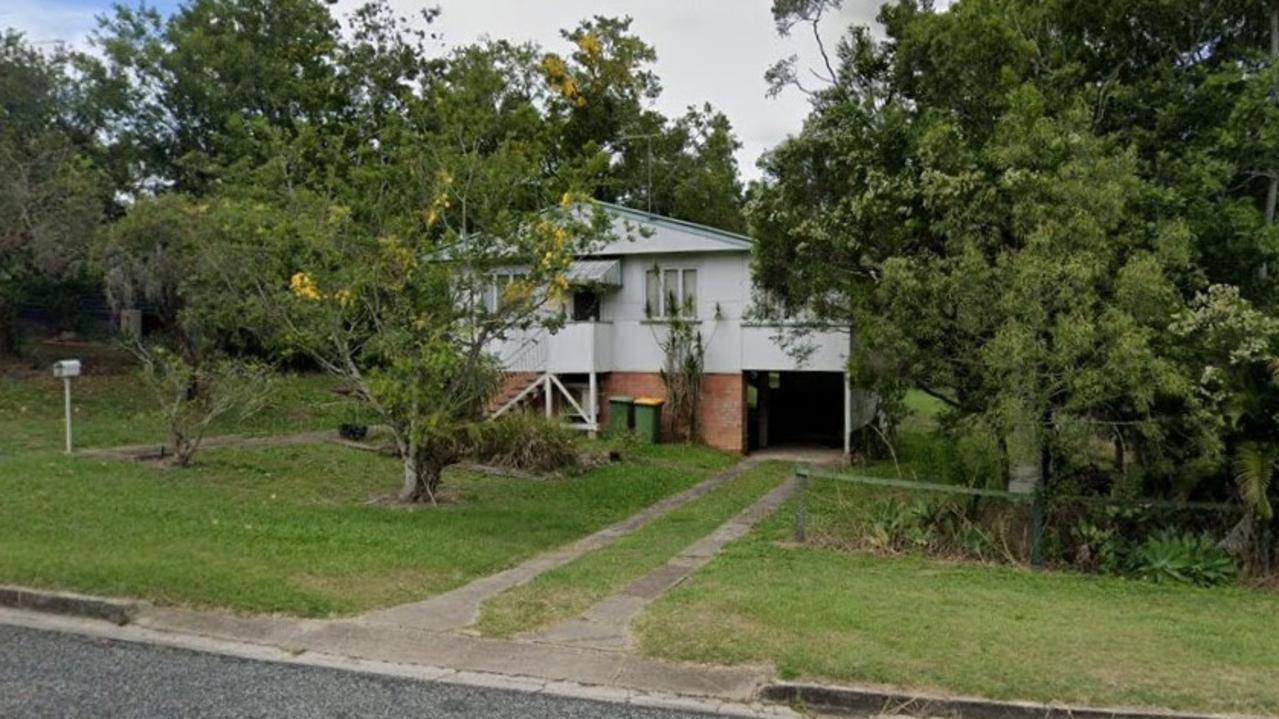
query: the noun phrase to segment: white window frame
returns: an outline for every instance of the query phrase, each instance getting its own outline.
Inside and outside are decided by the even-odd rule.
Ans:
[[[697,266],[663,266],[653,265],[646,270],[644,287],[646,308],[651,312],[649,319],[658,320],[668,319],[682,316],[685,308],[688,273],[693,273],[692,304],[691,315],[687,319],[695,319],[698,314],[700,272]],[[653,307],[649,295],[649,280],[655,273],[658,285],[657,304]],[[676,277],[676,288],[672,294],[667,287],[667,278],[671,273]],[[667,301],[673,294],[676,302],[673,313],[667,305]]]
[[[502,295],[505,288],[512,282],[526,276],[527,272],[515,271],[503,271],[490,273],[483,287],[482,293],[482,305],[485,311],[490,314],[496,314],[501,308]]]

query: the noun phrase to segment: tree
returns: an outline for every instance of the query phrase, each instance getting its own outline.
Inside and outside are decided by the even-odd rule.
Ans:
[[[1196,213],[1199,207],[1246,209],[1243,199],[1217,196],[1169,174],[1168,164],[1220,177],[1217,189],[1231,184],[1240,166],[1190,154],[1169,128],[1150,135],[1133,119],[1146,113],[1191,113],[1198,128],[1225,128],[1239,90],[1216,90],[1208,79],[1247,56],[1237,45],[1250,36],[1247,5],[1212,4],[1233,19],[1223,27],[1203,21],[1209,11],[1189,1],[1177,12],[1135,19],[1140,3],[1106,3],[1096,19],[1073,4],[963,0],[938,13],[927,3],[904,0],[883,7],[884,41],[853,28],[828,58],[824,84],[809,88],[813,108],[801,134],[775,148],[764,161],[765,180],[751,197],[747,213],[759,242],[756,262],[762,286],[787,307],[856,330],[852,370],[861,382],[877,390],[890,413],[907,387],[918,387],[950,407],[947,427],[993,430],[1013,462],[1029,461],[1015,440],[1031,437],[1044,478],[1093,462],[1098,439],[1114,444],[1112,478],[1182,495],[1220,466],[1222,455],[1215,424],[1195,387],[1196,367],[1166,330],[1207,277],[1235,273],[1267,251],[1250,218],[1228,229],[1235,251],[1207,250],[1203,237],[1223,231]],[[815,24],[835,2],[775,2],[779,25]],[[1213,96],[1197,113],[1180,99],[1190,90]],[[771,76],[783,83],[797,78],[783,67]],[[1144,29],[1138,38],[1124,33],[1134,22]]]
[[[179,314],[183,307],[182,289],[196,271],[198,247],[194,203],[185,195],[174,193],[155,197],[144,197],[135,202],[124,216],[111,225],[96,249],[97,260],[104,271],[106,296],[114,311],[137,309],[143,301],[152,307],[162,327],[173,334],[179,331]]]
[[[1197,295],[1170,328],[1192,353],[1201,369],[1197,384],[1200,394],[1207,399],[1220,426],[1219,433],[1231,457],[1234,485],[1245,514],[1233,535],[1232,545],[1265,567],[1270,544],[1264,540],[1274,518],[1272,495],[1279,487],[1272,481],[1279,452],[1279,320],[1256,309],[1231,285],[1213,285]]]
[[[77,145],[64,103],[69,85],[69,55],[59,51],[47,56],[28,45],[18,33],[5,32],[0,38],[0,105],[0,351],[13,351],[17,349],[16,310],[26,283],[37,277],[56,279],[70,278],[84,271],[89,241],[97,231],[104,212],[105,182]]]
[[[191,0],[165,19],[155,8],[118,5],[103,20],[94,40],[104,57],[102,75],[114,84],[110,126],[136,143],[136,180],[145,186],[166,187],[197,195],[206,193],[228,166],[248,160],[258,164],[270,158],[262,152],[266,139],[277,131],[293,136],[308,128],[321,128],[334,119],[342,100],[336,73],[339,43],[338,28],[325,3],[315,0]]]
[[[514,330],[558,324],[563,316],[548,309],[567,291],[566,270],[573,257],[604,237],[608,220],[587,202],[590,172],[561,165],[553,178],[544,173],[557,135],[535,100],[544,87],[536,74],[522,76],[534,55],[526,48],[498,42],[456,51],[437,80],[407,107],[407,123],[387,129],[397,153],[350,185],[339,181],[323,195],[282,185],[272,203],[233,198],[217,205],[210,220],[233,245],[236,238],[270,238],[265,257],[254,262],[259,278],[257,295],[284,342],[342,380],[393,433],[403,464],[403,502],[437,502],[442,470],[468,453],[488,409],[499,373],[492,353],[496,342]],[[234,267],[242,267],[265,248],[242,240]],[[364,193],[365,183],[377,183],[377,194]]]
[[[668,118],[646,106],[661,94],[660,82],[649,66],[657,59],[655,50],[630,32],[631,20],[597,16],[562,34],[575,48],[568,56],[548,52],[541,60],[541,70],[553,92],[548,99],[552,122],[560,125],[559,157],[572,163],[591,156],[606,158],[609,164],[599,169],[606,177],[596,192],[597,199],[621,203],[631,207],[733,231],[743,231],[742,191],[734,152],[741,147],[726,116],[709,105],[690,107],[682,117]]]

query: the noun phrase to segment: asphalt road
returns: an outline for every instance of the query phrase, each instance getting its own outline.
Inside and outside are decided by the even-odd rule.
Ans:
[[[546,695],[382,676],[292,664],[275,663],[0,625],[0,718],[49,717],[174,718],[185,717],[269,717],[273,719],[333,717],[434,717],[537,718],[542,717],[648,719],[690,719],[708,716]]]

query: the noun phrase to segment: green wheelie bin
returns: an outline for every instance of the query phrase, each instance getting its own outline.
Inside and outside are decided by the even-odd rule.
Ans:
[[[608,400],[609,407],[607,431],[609,435],[620,436],[630,431],[632,424],[632,415],[634,403],[634,399],[627,396],[610,396]]]
[[[661,421],[661,412],[664,401],[657,398],[639,398],[634,401],[635,425],[636,431],[644,442],[655,445],[659,440]]]

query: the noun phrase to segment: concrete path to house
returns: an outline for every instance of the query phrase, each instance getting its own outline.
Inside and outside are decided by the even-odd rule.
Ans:
[[[629,628],[632,621],[647,605],[683,581],[706,564],[728,544],[745,535],[760,521],[775,511],[793,492],[795,484],[793,477],[763,496],[710,534],[687,547],[660,567],[637,579],[620,591],[603,599],[581,615],[517,637],[526,641],[609,651],[626,651],[632,649],[634,642]],[[799,464],[830,465],[843,462],[842,451],[823,448],[794,447],[758,451],[750,456],[751,463],[770,461],[785,461]]]
[[[793,477],[765,495],[707,536],[689,546],[663,565],[634,581],[619,592],[603,599],[578,617],[554,624],[542,630],[522,635],[517,638],[536,642],[609,651],[625,651],[633,647],[633,639],[629,629],[631,622],[647,605],[705,565],[729,543],[745,535],[754,525],[777,509],[793,493],[794,481]]]
[[[488,599],[532,580],[542,573],[564,565],[590,552],[604,547],[661,517],[707,494],[719,486],[743,473],[747,469],[762,460],[751,457],[744,459],[683,491],[659,501],[638,513],[575,542],[533,557],[514,567],[479,579],[455,589],[422,601],[378,610],[362,615],[354,620],[366,624],[398,627],[437,632],[460,631],[474,623],[478,616],[481,604]]]

